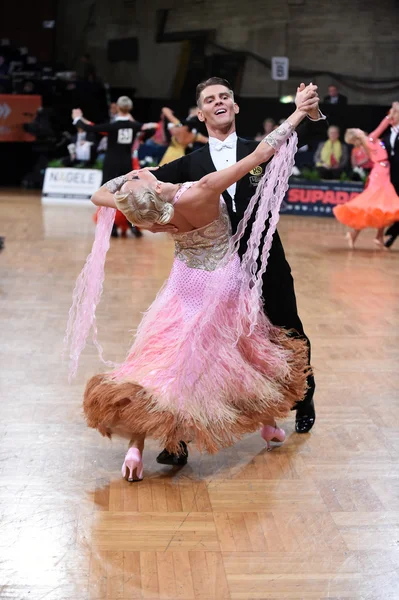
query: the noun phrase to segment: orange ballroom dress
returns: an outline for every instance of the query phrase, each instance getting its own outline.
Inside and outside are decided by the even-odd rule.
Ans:
[[[368,136],[367,145],[373,165],[370,175],[367,188],[355,198],[344,204],[334,207],[333,212],[338,221],[351,228],[358,230],[366,228],[383,228],[399,220],[399,198],[390,180],[390,165],[387,152],[380,136],[390,124],[389,118],[385,117],[378,127]]]

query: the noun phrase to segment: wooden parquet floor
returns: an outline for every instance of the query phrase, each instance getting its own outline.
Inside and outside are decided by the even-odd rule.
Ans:
[[[283,217],[279,229],[294,273],[300,313],[313,344],[313,360],[317,381],[317,421],[311,435],[295,435],[292,416],[285,425],[289,437],[283,446],[268,454],[259,435],[250,435],[233,448],[212,457],[191,451],[189,464],[179,471],[156,464],[157,445],[149,441],[145,454],[145,481],[131,485],[121,479],[120,469],[125,449],[125,441],[109,441],[87,428],[82,417],[81,398],[85,379],[101,369],[92,347],[85,350],[77,380],[69,386],[61,358],[62,342],[74,282],[92,245],[91,207],[42,207],[37,193],[0,192],[0,235],[6,235],[6,248],[0,255],[1,380],[0,489],[0,599],[6,600],[128,600],[132,599],[205,600],[399,600],[399,414],[398,410],[399,242],[390,253],[373,249],[372,232],[363,232],[356,252],[347,251],[342,227],[332,219]],[[98,316],[100,337],[107,358],[121,361],[131,340],[131,333],[169,271],[173,248],[167,237],[147,235],[142,239],[113,240],[107,263],[106,285]]]

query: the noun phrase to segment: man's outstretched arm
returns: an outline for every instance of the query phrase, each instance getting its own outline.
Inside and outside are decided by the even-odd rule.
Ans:
[[[307,113],[307,118],[297,127],[298,143],[298,147],[299,147],[309,144],[311,140],[325,138],[327,133],[328,123],[325,115],[320,111],[319,104],[319,98],[317,92],[317,86],[313,86],[309,84],[313,87],[315,94],[313,98],[313,106],[311,106],[311,101],[309,101],[309,109]],[[305,89],[305,84],[301,83],[297,90],[297,94]]]
[[[186,155],[160,167],[152,172],[158,180],[175,184],[180,183],[184,183],[190,180],[189,170],[189,166],[190,160],[189,155]]]

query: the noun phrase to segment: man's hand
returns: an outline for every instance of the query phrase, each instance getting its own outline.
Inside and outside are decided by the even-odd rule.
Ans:
[[[169,224],[164,225],[154,224],[149,228],[148,228],[140,227],[151,232],[152,233],[178,233],[178,229],[173,225]]]
[[[83,113],[81,109],[77,108],[72,110],[72,118],[73,120],[77,119],[81,119],[83,117]]]
[[[297,90],[295,101],[297,108],[302,111],[307,113],[311,118],[315,119],[319,119],[319,97],[317,91],[318,87],[312,83],[307,86],[303,83],[301,83]]]
[[[156,129],[154,130],[158,129],[158,123],[154,122],[144,123],[141,129],[141,131],[146,131]]]
[[[170,120],[174,118],[174,112],[168,107],[163,107],[161,111],[161,114]]]

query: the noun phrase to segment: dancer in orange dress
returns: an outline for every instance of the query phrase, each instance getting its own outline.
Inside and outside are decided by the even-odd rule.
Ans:
[[[390,180],[390,165],[387,152],[383,143],[380,138],[384,131],[391,125],[392,109],[374,131],[368,135],[360,129],[348,129],[344,139],[348,143],[354,143],[359,140],[368,153],[373,163],[373,167],[371,171],[367,188],[360,194],[348,203],[335,207],[333,211],[336,218],[351,229],[346,235],[350,248],[354,248],[355,242],[361,230],[368,228],[376,228],[377,232],[374,242],[378,247],[383,248],[383,233],[385,227],[399,220],[399,198]]]

